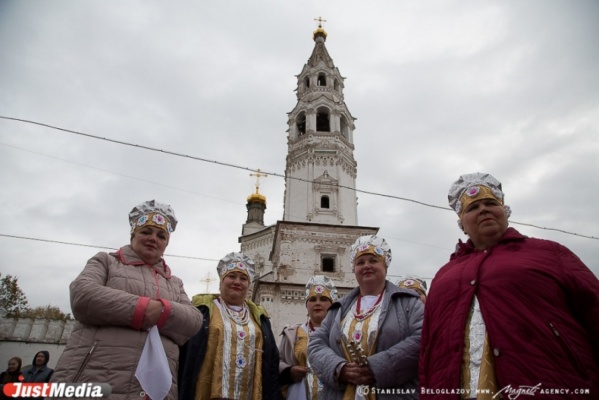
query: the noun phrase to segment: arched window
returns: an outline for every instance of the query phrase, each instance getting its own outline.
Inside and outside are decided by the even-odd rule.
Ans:
[[[317,80],[317,86],[327,86],[326,83],[326,75],[323,73],[319,73]]]
[[[310,86],[310,80],[309,76],[305,76],[304,79],[304,85],[307,90]]]
[[[305,115],[303,112],[298,115],[296,119],[296,123],[297,135],[300,136],[304,135],[306,132],[306,120]]]
[[[323,107],[322,107],[317,110],[316,121],[316,130],[322,132],[330,132],[329,114],[329,110]]]
[[[329,209],[330,207],[330,200],[328,196],[325,195],[321,197],[321,208],[325,209]]]

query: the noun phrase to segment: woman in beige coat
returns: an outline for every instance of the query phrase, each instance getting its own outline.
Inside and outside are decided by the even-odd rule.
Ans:
[[[72,383],[108,383],[112,388],[112,394],[108,399],[141,399],[148,398],[135,375],[150,327],[157,326],[172,378],[165,399],[177,399],[177,364],[180,347],[201,328],[202,315],[190,302],[180,279],[172,275],[162,256],[177,223],[174,212],[170,206],[151,200],[136,206],[129,215],[132,243],[111,254],[101,252],[90,259],[82,272],[70,285],[71,304],[76,324],[55,370],[52,381]]]

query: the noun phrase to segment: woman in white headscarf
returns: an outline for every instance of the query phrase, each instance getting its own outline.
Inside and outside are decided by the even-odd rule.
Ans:
[[[202,316],[192,305],[184,290],[182,281],[172,274],[162,256],[178,223],[172,207],[151,200],[134,207],[129,215],[131,243],[112,253],[100,252],[90,259],[83,270],[70,286],[71,303],[73,314],[77,322],[50,381],[56,382],[79,383],[85,382],[108,383],[113,388],[109,399],[145,398],[146,394],[136,376],[138,365],[150,328],[157,327],[168,365],[163,366],[172,375],[160,390],[166,392],[166,399],[177,399],[177,364],[180,347],[201,328]]]
[[[322,385],[317,376],[310,367],[307,358],[307,350],[310,337],[321,324],[333,302],[337,300],[337,290],[333,282],[329,277],[321,275],[314,275],[306,285],[306,307],[309,315],[306,323],[286,326],[281,334],[282,338],[279,346],[280,356],[280,362],[279,366],[280,378],[287,400],[318,400],[318,392]]]
[[[312,335],[308,350],[308,357],[310,364],[323,383],[322,399],[418,399],[418,364],[421,328],[424,306],[414,290],[401,289],[386,279],[387,271],[391,261],[391,250],[384,239],[376,236],[361,236],[352,247],[350,256],[358,287],[349,292],[341,301],[333,303],[321,327]]]

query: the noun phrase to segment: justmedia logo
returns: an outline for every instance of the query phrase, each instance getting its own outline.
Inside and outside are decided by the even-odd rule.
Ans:
[[[10,398],[31,398],[44,397],[51,398],[55,397],[70,398],[99,398],[106,397],[111,394],[112,390],[110,384],[100,383],[18,383],[6,383],[3,388],[3,393]]]

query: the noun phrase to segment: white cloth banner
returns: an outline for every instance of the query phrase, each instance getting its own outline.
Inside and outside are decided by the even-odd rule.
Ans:
[[[135,374],[143,389],[152,400],[163,400],[169,392],[172,385],[172,378],[167,359],[160,337],[157,326],[153,326],[149,331]]]

